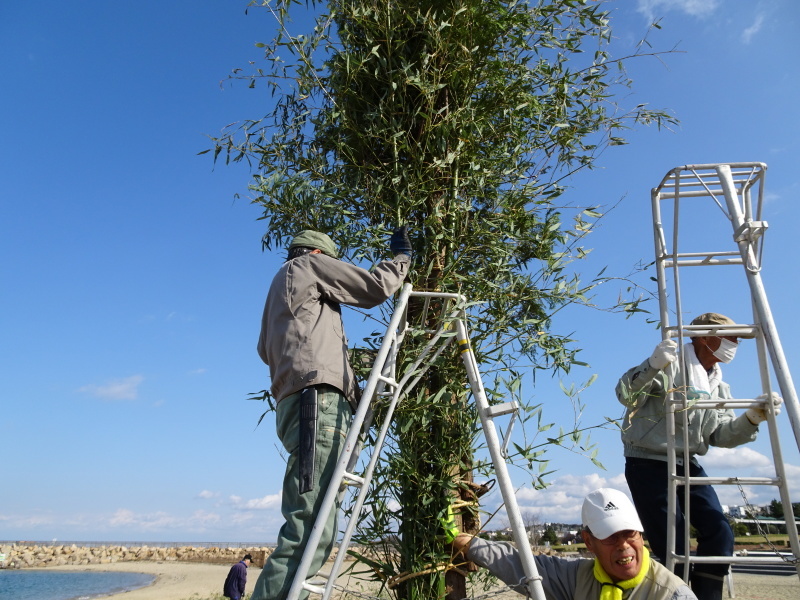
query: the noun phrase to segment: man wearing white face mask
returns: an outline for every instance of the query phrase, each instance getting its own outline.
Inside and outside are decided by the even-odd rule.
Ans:
[[[663,560],[666,556],[668,484],[666,413],[665,401],[670,391],[677,393],[685,392],[689,400],[732,398],[729,385],[722,381],[719,363],[728,363],[734,358],[739,339],[731,336],[693,337],[683,348],[687,374],[682,373],[676,341],[665,340],[658,344],[649,358],[623,375],[616,387],[617,398],[627,408],[621,433],[626,461],[626,478],[646,535],[655,554]],[[688,415],[689,471],[691,476],[707,476],[695,457],[707,454],[709,446],[734,447],[755,440],[760,422],[766,420],[765,410],[758,408],[750,408],[738,417],[731,409],[691,409]],[[690,503],[691,524],[698,530],[697,556],[730,556],[733,552],[733,534],[714,490],[710,485],[691,486]],[[726,564],[695,564],[691,576],[692,588],[699,600],[721,600],[724,578],[730,566]],[[680,553],[684,543],[684,495],[679,492],[676,525],[676,547]],[[706,313],[692,320],[692,325],[735,325],[734,321],[717,313]],[[684,475],[682,419],[676,419],[676,441],[679,475]],[[773,410],[777,415],[782,399],[772,393]]]

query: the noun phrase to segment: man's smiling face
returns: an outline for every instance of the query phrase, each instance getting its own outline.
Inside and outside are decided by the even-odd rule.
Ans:
[[[587,529],[582,532],[584,541],[587,547],[596,557],[605,571],[613,581],[617,582],[630,579],[638,575],[642,565],[644,541],[640,532],[632,530],[626,530],[618,532],[605,539],[601,540],[593,536]]]

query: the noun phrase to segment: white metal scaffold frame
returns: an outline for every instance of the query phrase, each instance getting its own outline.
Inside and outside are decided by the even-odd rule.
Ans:
[[[761,278],[762,250],[767,223],[762,218],[766,165],[762,163],[718,163],[689,165],[672,169],[651,192],[660,317],[663,339],[696,336],[732,336],[755,335],[762,392],[772,392],[770,366],[778,385],[797,445],[800,450],[800,406]],[[691,563],[712,563],[781,564],[787,562],[786,557],[703,557],[691,556],[689,535],[690,485],[770,485],[779,488],[793,560],[800,575],[800,547],[790,499],[775,415],[770,402],[757,399],[688,402],[685,393],[673,390],[667,402],[667,422],[669,486],[667,544],[667,567],[673,569],[677,562],[683,563],[684,580],[688,578]],[[683,464],[688,464],[688,416],[691,409],[751,408],[757,406],[767,408],[767,423],[776,477],[690,477],[688,468],[684,476],[677,475],[676,437],[676,418],[683,419]],[[693,326],[684,324],[679,268],[742,265],[747,278],[753,310],[753,324],[718,326]],[[679,218],[682,204],[690,204],[704,198],[713,200],[731,222],[735,247],[729,250],[709,252],[679,252]],[[676,550],[677,491],[682,484],[684,488],[685,522],[684,547]],[[662,203],[672,201],[671,245],[667,243],[662,218]],[[667,269],[672,273],[672,295],[668,283]],[[686,372],[682,349],[679,357]],[[676,318],[677,325],[671,325],[671,316]]]
[[[388,431],[395,408],[421,379],[425,372],[451,342],[456,339],[479,415],[512,531],[526,576],[527,595],[536,600],[545,600],[544,592],[529,543],[494,421],[494,417],[517,412],[517,402],[489,405],[475,357],[470,345],[465,311],[466,298],[457,294],[412,291],[411,284],[405,284],[397,298],[394,310],[351,425],[345,444],[328,488],[288,595],[288,600],[298,600],[303,590],[322,596],[323,600],[330,598],[367,495],[370,482]],[[330,573],[309,574],[310,564],[314,553],[319,545],[324,525],[345,484],[359,488]],[[397,378],[397,354],[409,327],[407,320],[408,302],[413,296],[424,301],[423,312],[427,312],[432,301],[442,304],[438,328],[427,332],[430,338],[418,357],[401,377]],[[384,420],[380,427],[368,464],[360,476],[352,472],[360,455],[362,430],[370,427],[372,411],[371,405],[373,397],[387,399]]]

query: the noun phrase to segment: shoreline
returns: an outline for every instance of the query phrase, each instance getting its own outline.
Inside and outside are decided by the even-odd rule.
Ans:
[[[46,570],[75,571],[110,571],[143,573],[156,576],[152,584],[137,589],[105,596],[106,600],[180,600],[205,599],[221,596],[223,584],[231,565],[169,561],[132,561],[101,564],[50,567]],[[800,578],[796,575],[758,575],[733,573],[733,592],[736,600],[795,600],[800,597]],[[251,593],[261,569],[251,566],[248,570],[247,593]],[[522,596],[510,590],[497,596],[503,600],[519,600]],[[370,584],[358,582],[359,594],[369,594]],[[730,597],[726,586],[723,599]],[[343,575],[342,579],[346,581],[348,575]],[[336,597],[345,597],[344,592]]]
[[[91,571],[100,572],[127,572],[142,573],[155,576],[153,582],[147,586],[103,596],[106,600],[188,600],[199,597],[203,599],[221,596],[224,582],[231,565],[222,564],[192,563],[172,561],[132,561],[115,563],[80,565],[69,565],[48,567],[44,570],[79,572]],[[260,573],[260,568],[252,567],[248,571],[248,588],[250,589]]]

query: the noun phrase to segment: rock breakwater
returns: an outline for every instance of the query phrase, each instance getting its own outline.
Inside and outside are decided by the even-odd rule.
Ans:
[[[112,546],[84,547],[76,544],[66,545],[53,545],[19,544],[0,544],[0,568],[41,568],[71,565],[108,564],[120,562],[145,561],[157,561],[201,562],[216,564],[235,563],[248,553],[252,555],[254,566],[262,567],[272,550],[268,547],[233,548],[225,547],[202,547],[182,546],[176,547],[134,546]]]

